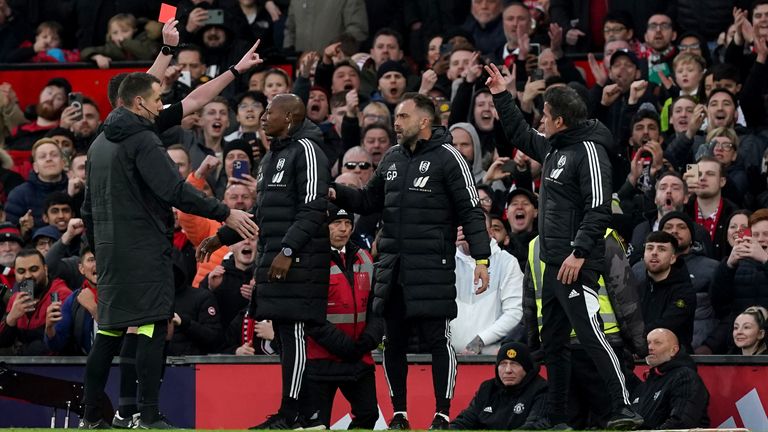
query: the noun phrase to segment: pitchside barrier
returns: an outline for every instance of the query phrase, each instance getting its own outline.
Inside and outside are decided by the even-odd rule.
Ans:
[[[161,392],[161,410],[172,424],[186,428],[221,429],[241,429],[260,423],[268,415],[277,411],[280,400],[280,369],[277,358],[272,356],[210,356],[169,357]],[[710,393],[709,414],[712,428],[728,429],[745,427],[755,431],[768,431],[768,356],[695,356],[699,371]],[[11,372],[0,373],[0,427],[47,427],[51,425],[54,410],[50,395],[64,383],[73,386],[82,382],[86,357],[0,357],[0,364]],[[430,359],[430,355],[409,355],[408,395],[409,417],[414,428],[428,428],[434,412]],[[481,382],[494,376],[495,356],[460,356],[455,396],[452,403],[451,416],[455,416],[468,404]],[[31,393],[25,389],[12,388],[23,384],[3,377],[13,372],[51,378],[50,387],[42,390],[46,396],[41,405],[18,399],[18,395]],[[381,415],[376,429],[385,429],[384,419],[393,415],[385,377],[377,355],[376,388]],[[339,394],[333,409],[332,422],[335,429],[345,429],[350,420],[348,403]],[[114,407],[118,406],[119,367],[115,363],[106,389]],[[58,428],[64,426],[66,400],[59,400],[55,423]],[[634,371],[641,379],[649,367],[638,364]],[[73,407],[69,423],[70,428],[77,425],[77,416]],[[37,389],[47,386],[38,378],[29,384]],[[69,393],[61,398],[73,398]]]

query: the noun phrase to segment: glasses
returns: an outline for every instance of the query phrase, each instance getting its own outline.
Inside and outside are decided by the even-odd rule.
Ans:
[[[372,166],[371,163],[367,162],[346,162],[345,164],[344,162],[344,167],[350,170],[355,170],[353,169],[359,168],[362,170],[366,170],[370,168]]]
[[[489,197],[479,198],[479,202],[483,204],[492,204],[492,198]]]
[[[612,27],[605,27],[602,31],[606,34],[619,33],[626,30],[626,26],[616,26]]]
[[[729,142],[725,142],[713,141],[713,147],[728,151],[735,150],[736,146],[733,143]]]
[[[696,50],[700,49],[700,43],[694,43],[692,44],[682,44],[678,45],[679,52],[680,51]]]
[[[246,103],[242,103],[237,106],[239,110],[240,109],[244,110],[250,108],[257,110],[262,108],[262,104],[255,102],[250,104]]]
[[[657,31],[661,30],[664,31],[668,31],[672,29],[672,23],[668,23],[664,22],[666,23],[654,23],[648,24],[648,30],[653,31]]]

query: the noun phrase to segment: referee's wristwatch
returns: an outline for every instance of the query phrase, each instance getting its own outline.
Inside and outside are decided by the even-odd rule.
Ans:
[[[161,53],[164,55],[175,55],[178,50],[178,46],[172,46],[164,44],[161,48]]]

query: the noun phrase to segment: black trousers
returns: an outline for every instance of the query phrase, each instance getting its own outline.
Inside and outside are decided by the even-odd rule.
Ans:
[[[553,424],[567,421],[567,401],[571,376],[571,358],[569,344],[570,333],[573,328],[586,353],[595,365],[600,377],[593,385],[604,387],[610,398],[612,411],[616,411],[630,403],[620,362],[607,340],[602,330],[597,293],[599,274],[592,270],[581,268],[577,282],[567,285],[557,281],[558,265],[547,265],[544,273],[542,295],[542,328],[541,335],[547,368],[549,387],[549,416]]]
[[[379,416],[376,393],[375,372],[372,368],[368,373],[353,381],[321,381],[308,378],[302,390],[302,403],[308,398],[312,406],[319,410],[319,417],[325,426],[330,429],[331,415],[334,399],[338,389],[351,405],[352,422],[347,429],[373,429]],[[305,416],[311,416],[313,412],[305,412]]]
[[[385,313],[386,337],[383,363],[392,401],[394,412],[407,411],[407,376],[408,370],[407,353],[409,333],[412,329],[416,329],[421,344],[428,346],[432,357],[432,373],[436,411],[448,415],[450,407],[450,401],[453,397],[457,371],[456,354],[450,343],[450,318],[413,318],[405,319],[405,306],[402,289],[399,284],[393,284]]]
[[[298,414],[299,407],[298,402],[305,375],[307,355],[306,350],[306,340],[304,332],[305,322],[273,321],[273,328],[281,346],[280,357],[282,380],[282,398],[280,412],[290,417]]]
[[[165,340],[167,332],[167,321],[163,320],[147,326],[140,326],[146,330],[139,333],[136,342],[136,370],[138,378],[140,398],[138,402],[143,422],[150,423],[156,421],[159,417],[159,394],[160,382],[163,366],[163,355]],[[84,417],[90,421],[95,421],[105,416],[99,409],[101,400],[114,356],[119,353],[125,334],[125,329],[113,331],[99,331],[96,336],[86,364],[84,398],[85,412]]]

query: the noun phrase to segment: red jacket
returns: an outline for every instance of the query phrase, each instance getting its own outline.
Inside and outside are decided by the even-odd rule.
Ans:
[[[312,337],[307,337],[307,353],[309,360],[330,360],[336,362],[350,361],[332,353],[340,351],[327,344],[331,342],[340,344],[359,341],[367,326],[367,312],[373,274],[373,259],[367,251],[359,249],[348,243],[345,249],[347,253],[343,263],[339,255],[333,252],[331,263],[326,326],[331,325],[345,334],[348,338],[338,335],[334,339],[318,338],[321,342]],[[374,362],[369,350],[363,353],[361,361],[366,364],[373,366]]]
[[[50,294],[55,292],[59,294],[59,299],[62,303],[71,293],[71,290],[67,287],[64,281],[60,279],[54,279],[51,283],[49,289],[42,296],[39,300],[34,311],[30,314],[26,314],[18,319],[15,327],[8,326],[4,316],[0,325],[0,347],[12,345],[18,341],[22,342],[22,350],[21,355],[40,355],[47,354],[47,348],[44,353],[40,351],[43,340],[43,333],[45,326],[46,310],[51,303]],[[15,292],[11,297],[6,309],[6,315],[10,311],[19,292]]]

